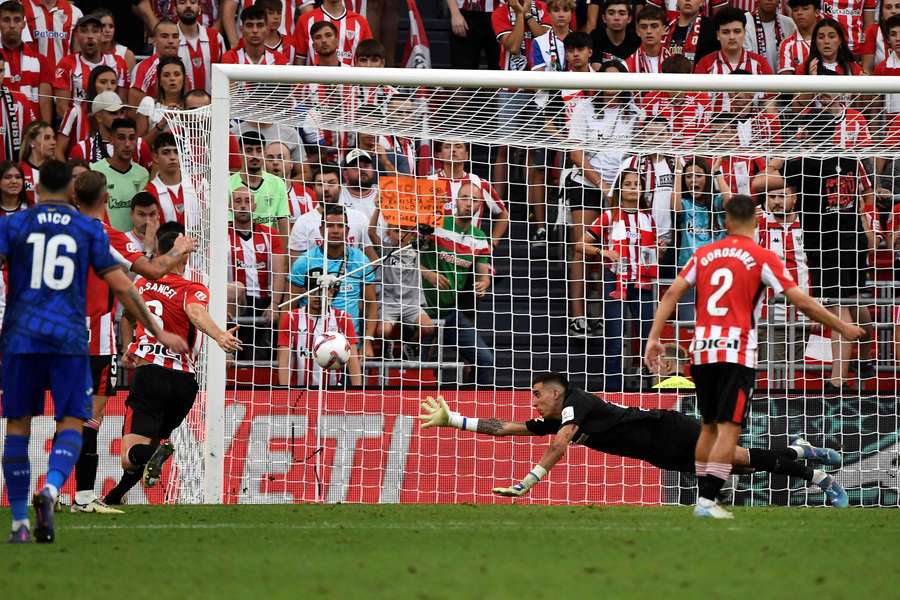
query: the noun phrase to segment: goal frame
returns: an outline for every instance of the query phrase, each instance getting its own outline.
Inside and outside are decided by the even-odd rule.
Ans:
[[[210,246],[220,253],[228,249],[228,203],[230,107],[230,85],[235,82],[298,84],[340,84],[372,86],[476,88],[496,89],[511,88],[538,90],[564,89],[683,92],[687,91],[738,92],[883,94],[900,93],[900,76],[838,77],[782,75],[755,75],[751,77],[734,77],[723,75],[680,74],[594,73],[383,68],[327,68],[310,66],[238,65],[213,64],[211,69],[212,99],[210,110]],[[224,488],[226,369],[226,355],[215,343],[209,343],[207,353],[207,376],[205,431],[203,450],[204,476],[202,502],[209,504],[223,503]],[[215,322],[224,323],[226,318],[226,301],[227,261],[210,256],[208,280],[211,293],[209,310]]]

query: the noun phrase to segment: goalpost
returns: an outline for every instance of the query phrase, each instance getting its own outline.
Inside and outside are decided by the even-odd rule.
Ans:
[[[900,94],[900,77],[707,76],[293,67],[213,65],[213,104],[197,111],[166,113],[179,142],[183,175],[194,187],[197,202],[186,210],[187,230],[201,242],[191,270],[211,288],[210,312],[217,323],[226,323],[229,264],[230,130],[248,121],[264,125],[267,141],[296,145],[288,130],[300,131],[302,159],[286,180],[299,194],[320,165],[337,160],[345,189],[347,142],[419,143],[415,157],[404,147],[372,150],[375,160],[427,170],[429,148],[464,141],[465,171],[477,173],[483,202],[500,211],[481,220],[487,239],[504,210],[510,225],[491,246],[491,290],[473,302],[474,325],[455,329],[457,340],[419,344],[411,361],[404,355],[405,337],[363,362],[364,388],[345,391],[278,381],[279,327],[257,313],[239,318],[251,351],[243,357],[226,357],[214,343],[205,344],[200,401],[179,436],[168,498],[180,502],[492,502],[491,486],[518,480],[539,457],[549,438],[495,439],[459,431],[418,432],[418,401],[442,393],[454,409],[470,416],[522,420],[533,418],[528,387],[531,376],[549,369],[568,372],[573,383],[632,407],[695,410],[690,390],[660,393],[640,370],[641,328],[618,315],[657,299],[677,270],[679,253],[703,233],[718,235],[719,169],[731,193],[750,193],[763,202],[776,186],[756,177],[774,160],[786,159],[804,187],[813,177],[797,159],[836,167],[835,190],[822,190],[846,212],[846,202],[881,201],[874,214],[858,208],[860,238],[873,240],[874,247],[854,246],[859,290],[833,299],[860,320],[871,317],[872,341],[852,346],[850,373],[833,356],[827,333],[816,329],[774,297],[767,300],[759,338],[767,349],[760,362],[761,397],[754,401],[742,443],[755,447],[784,446],[792,434],[844,450],[845,466],[837,475],[857,505],[897,505],[898,437],[896,328],[900,327],[891,254],[894,233],[885,230],[885,197],[900,180],[899,122],[883,106],[884,95]],[[694,480],[572,446],[566,458],[528,498],[528,503],[690,503]],[[621,171],[637,170],[646,213],[664,244],[638,242],[634,263],[641,291],[631,297],[627,235],[595,241],[619,258],[601,263],[579,254],[577,218],[602,215],[620,192]],[[712,221],[705,226],[685,216],[692,199],[675,207],[663,184],[685,174],[677,165],[694,156],[704,157],[709,179]],[[734,502],[823,505],[822,495],[784,478],[757,476],[734,481]],[[666,331],[671,348],[670,375],[685,374],[693,317],[680,315]],[[459,340],[466,331],[484,339],[493,357],[492,384],[479,379]],[[446,188],[409,191],[419,221],[425,204],[453,211],[458,190],[451,181]],[[853,238],[844,219],[835,231],[803,231],[806,241]],[[794,252],[792,232],[779,224],[769,242],[777,252]],[[853,382],[853,391],[822,394],[833,368]],[[844,164],[883,170],[869,196],[862,171],[848,176]],[[804,206],[805,225],[829,222],[828,211]],[[603,182],[596,192],[590,177],[570,163],[585,160]],[[569,326],[580,315],[595,330],[583,336]],[[435,322],[438,336],[446,336],[452,322],[443,313]],[[848,265],[812,264],[813,270],[846,272]],[[808,250],[808,261],[831,256],[824,247]],[[366,229],[384,234],[394,222]],[[837,278],[838,291],[852,278]],[[535,232],[546,229],[546,243]]]

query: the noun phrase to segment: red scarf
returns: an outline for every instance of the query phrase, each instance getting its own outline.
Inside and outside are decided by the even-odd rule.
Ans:
[[[701,18],[698,14],[694,19],[692,24],[688,26],[688,30],[681,53],[689,60],[694,61],[696,56],[698,46],[702,22]],[[662,44],[665,49],[670,49],[674,39],[675,32],[678,27],[678,17],[670,22],[665,36],[664,36]]]

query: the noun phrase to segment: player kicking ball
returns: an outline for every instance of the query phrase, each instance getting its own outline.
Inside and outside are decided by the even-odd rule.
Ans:
[[[734,195],[725,206],[727,237],[697,250],[667,291],[659,304],[645,351],[645,363],[654,372],[660,372],[660,360],[666,350],[659,340],[664,326],[682,295],[691,287],[696,287],[696,322],[691,346],[692,360],[691,374],[695,383],[698,408],[702,419],[701,432],[697,442],[695,455],[699,494],[694,515],[729,520],[733,515],[716,503],[716,498],[732,470],[732,455],[748,413],[756,381],[757,324],[766,297],[765,288],[770,286],[775,294],[782,294],[810,319],[838,332],[848,341],[860,340],[865,334],[863,329],[839,319],[798,287],[787,268],[776,255],[755,242],[757,219],[752,199],[745,195]],[[847,505],[846,496],[842,491],[840,505]]]
[[[443,398],[428,398],[421,405],[422,429],[444,426],[497,436],[556,435],[540,461],[520,482],[508,487],[496,487],[491,491],[499,496],[520,497],[528,493],[563,457],[569,444],[579,444],[603,453],[643,460],[661,469],[691,473],[695,472],[694,450],[701,433],[701,421],[673,410],[647,410],[613,404],[583,390],[570,387],[565,376],[549,372],[534,379],[532,390],[532,405],[540,417],[523,423],[492,419],[469,418],[450,411]],[[799,437],[784,450],[748,449],[736,445],[732,447],[730,462],[742,473],[764,471],[796,477],[819,486],[834,506],[846,506],[847,499],[843,489],[829,474],[800,463],[798,458],[833,466],[841,465],[841,456],[835,450],[813,447]]]
[[[235,335],[237,327],[226,332],[217,326],[208,312],[209,290],[203,285],[183,277],[188,258],[185,253],[168,274],[155,281],[138,277],[135,284],[145,302],[166,330],[184,336],[190,346],[187,351],[178,353],[168,351],[151,331],[141,325],[137,328],[135,341],[128,347],[128,357],[136,366],[130,392],[126,400],[126,413],[121,446],[121,459],[124,472],[121,479],[105,498],[107,505],[119,505],[126,493],[142,478],[145,487],[152,487],[160,481],[163,465],[175,450],[168,437],[186,418],[194,403],[198,390],[195,374],[195,361],[202,339],[197,332],[201,332],[213,339],[227,353],[241,350],[241,343]],[[158,249],[160,254],[168,254],[182,232],[170,229],[159,234]]]
[[[86,292],[89,268],[93,270],[146,329],[156,335],[160,348],[175,352],[187,351],[185,340],[157,324],[110,250],[110,242],[101,222],[81,214],[68,202],[72,180],[71,169],[63,162],[50,160],[41,168],[38,187],[40,202],[34,208],[0,219],[0,267],[9,268],[8,302],[0,344],[3,380],[2,409],[7,425],[3,456],[3,470],[12,516],[10,543],[32,543],[27,500],[31,477],[28,449],[32,417],[43,414],[45,390],[51,391],[57,427],[48,462],[46,485],[32,497],[37,520],[33,539],[40,543],[51,543],[55,539],[54,504],[75,463],[82,446],[82,426],[91,417],[92,391],[86,320]]]

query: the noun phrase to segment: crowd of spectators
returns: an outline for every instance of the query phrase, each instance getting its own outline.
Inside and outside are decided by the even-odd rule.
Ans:
[[[540,126],[585,150],[531,149],[523,157],[525,195],[512,191],[514,147],[500,146],[475,166],[469,141],[461,139],[425,140],[248,121],[232,122],[230,195],[229,318],[254,322],[242,361],[272,361],[280,384],[317,385],[322,374],[309,358],[316,334],[340,329],[354,344],[345,382],[361,384],[366,360],[429,361],[435,343],[455,348],[479,385],[494,382],[494,351],[474,325],[476,301],[492,289],[492,255],[508,236],[512,202],[527,207],[528,239],[534,248],[548,243],[551,202],[561,195],[566,225],[570,338],[603,337],[605,388],[622,389],[627,356],[637,356],[653,315],[660,285],[675,275],[696,248],[724,236],[723,208],[733,194],[752,194],[759,204],[761,242],[781,255],[796,278],[839,312],[864,324],[873,321],[870,296],[878,248],[900,248],[900,204],[894,205],[896,161],[871,150],[900,140],[900,96],[858,97],[831,94],[555,92],[500,90],[489,112],[500,132],[521,128],[523,115],[554,113]],[[380,67],[396,62],[395,0],[212,0],[131,0],[145,28],[149,57],[117,43],[115,15],[104,8],[85,13],[67,0],[9,0],[0,2],[0,62],[4,75],[0,96],[0,215],[34,204],[38,169],[54,157],[107,176],[109,222],[151,253],[159,224],[183,221],[198,192],[181,171],[178,145],[165,111],[208,105],[212,63]],[[900,0],[746,0],[607,0],[581,5],[574,0],[447,0],[452,67],[514,70],[752,75],[769,74],[872,76],[900,74]],[[395,175],[418,176],[446,186],[440,216],[429,231],[393,221],[381,212],[379,181]],[[417,100],[404,90],[378,86],[352,92],[354,109],[396,113]],[[829,389],[847,388],[853,348],[835,335]],[[656,140],[640,154],[604,147],[603,139]],[[860,378],[875,376],[862,345],[856,372]],[[797,150],[789,155],[740,153],[766,146]],[[770,321],[788,324],[792,317],[772,301]],[[802,148],[830,146],[830,155],[804,159]],[[676,318],[688,328],[694,316],[688,301]],[[735,153],[702,153],[702,140]],[[768,355],[785,361],[784,347]],[[772,339],[785,342],[784,327]]]

